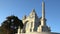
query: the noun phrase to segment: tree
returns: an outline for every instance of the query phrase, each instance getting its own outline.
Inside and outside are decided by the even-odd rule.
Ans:
[[[5,30],[4,31],[8,34],[15,34],[17,31],[19,25],[22,30],[23,26],[22,20],[18,19],[18,17],[14,16],[8,16],[4,22],[3,22],[1,27],[3,27],[1,28]]]

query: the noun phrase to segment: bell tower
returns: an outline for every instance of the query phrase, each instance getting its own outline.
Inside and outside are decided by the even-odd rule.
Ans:
[[[45,12],[45,4],[44,0],[42,0],[42,16],[40,20],[41,24],[40,26],[39,26],[37,31],[40,32],[50,32],[50,29],[46,24]]]
[[[41,25],[44,25],[45,27],[46,23],[45,12],[45,4],[44,0],[42,2],[42,16],[41,21]]]

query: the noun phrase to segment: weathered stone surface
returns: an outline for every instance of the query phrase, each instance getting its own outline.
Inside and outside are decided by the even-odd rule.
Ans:
[[[37,32],[30,32],[28,33],[19,33],[22,34],[60,34],[60,33],[50,32],[39,32],[41,33]]]

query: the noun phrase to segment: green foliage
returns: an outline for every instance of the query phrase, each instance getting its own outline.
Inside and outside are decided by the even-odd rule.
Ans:
[[[1,27],[6,34],[15,34],[17,31],[19,25],[21,29],[23,28],[23,24],[21,20],[19,19],[17,18],[19,17],[13,16],[8,16],[4,22],[2,23]]]
[[[0,34],[7,34],[5,33],[4,32],[4,31],[0,26]]]

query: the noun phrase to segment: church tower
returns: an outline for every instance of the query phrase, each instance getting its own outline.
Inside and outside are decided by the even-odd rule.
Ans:
[[[51,32],[50,27],[48,27],[46,23],[45,12],[45,4],[44,0],[42,0],[42,15],[39,19],[35,11],[35,9],[33,9],[31,13],[30,12],[29,16],[25,16],[27,15],[23,16],[23,17],[22,21],[24,25],[22,30],[21,28],[20,30],[20,27],[18,27],[18,33],[16,34],[60,34],[60,33]]]
[[[46,24],[45,11],[45,3],[46,2],[42,1],[42,17],[39,19],[35,11],[35,9],[33,9],[31,13],[30,12],[29,16],[27,16],[25,15],[22,20],[24,25],[23,30],[22,28],[22,32],[26,33],[31,32],[50,32],[50,29]],[[19,30],[18,31],[19,33]]]
[[[22,22],[23,20],[24,26],[24,30],[26,33],[29,32],[37,32],[37,30],[39,22],[38,17],[35,11],[35,9],[33,9],[31,13],[30,13],[28,17],[26,16],[24,16]]]
[[[44,25],[45,27],[46,23],[45,12],[45,3],[46,2],[42,1],[42,16],[41,21],[41,25]]]
[[[45,12],[45,3],[46,2],[42,1],[42,16],[40,20],[41,24],[40,26],[39,26],[37,31],[40,32],[50,32],[50,26],[49,28],[46,24]]]

